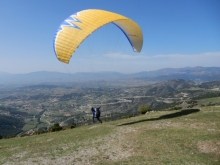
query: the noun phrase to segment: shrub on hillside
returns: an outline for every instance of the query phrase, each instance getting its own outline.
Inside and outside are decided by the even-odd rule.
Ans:
[[[30,135],[25,133],[24,135],[23,133],[20,137],[30,136]]]
[[[175,106],[174,109],[175,110],[179,110],[183,108],[181,107]]]
[[[15,138],[17,136],[13,135],[10,135],[6,138],[10,139],[8,138]]]
[[[55,126],[50,127],[50,131],[53,132],[59,131],[63,129],[59,124],[60,123],[56,123],[56,124],[53,125]]]
[[[71,128],[71,129],[76,127],[76,124],[73,122],[72,121]]]
[[[147,104],[141,104],[140,106],[139,104],[138,110],[140,113],[141,114],[145,114],[147,112],[151,111],[151,109],[149,105]]]

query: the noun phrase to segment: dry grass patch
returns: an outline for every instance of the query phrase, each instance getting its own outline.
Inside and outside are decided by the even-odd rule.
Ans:
[[[198,147],[199,152],[204,153],[216,153],[214,154],[220,155],[220,141],[217,141],[215,144],[213,141],[207,140],[209,141],[199,141],[197,145]]]

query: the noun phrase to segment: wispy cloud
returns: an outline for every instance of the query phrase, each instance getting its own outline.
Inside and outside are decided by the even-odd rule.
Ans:
[[[185,59],[200,58],[209,58],[218,57],[219,59],[220,55],[220,52],[205,52],[207,53],[193,54],[161,54],[153,56],[150,57],[153,58],[164,58],[179,59]]]
[[[204,52],[206,53],[190,54],[167,54],[149,55],[145,54],[135,55],[124,54],[120,53],[116,53],[106,54],[105,57],[114,59],[114,63],[118,63],[120,67],[120,68],[115,67],[114,69],[119,70],[123,72],[133,72],[144,71],[155,70],[163,68],[175,68],[186,67],[205,66],[203,67],[219,66],[220,68],[220,52]],[[109,65],[107,64],[104,66],[106,67]]]
[[[220,58],[220,52],[205,52],[207,53],[193,54],[160,54],[152,56],[142,54],[140,55],[133,55],[118,53],[111,53],[104,55],[105,57],[117,59],[160,59],[158,58],[165,59],[195,59],[200,58],[198,59],[205,58]]]
[[[165,68],[174,68],[189,67],[202,66],[207,67],[216,66],[220,67],[220,52],[205,52],[207,53],[193,54],[164,54],[152,55],[137,53],[132,54],[114,53],[105,54],[105,58],[97,58],[95,57],[82,59],[81,56],[74,56],[74,60],[73,58],[68,65],[60,62],[56,58],[48,59],[44,61],[41,61],[40,69],[38,68],[38,63],[35,63],[36,60],[27,59],[15,60],[5,58],[0,60],[0,67],[1,65],[0,71],[4,72],[17,73],[25,73],[34,71],[39,70],[46,70],[54,71],[56,70],[62,72],[79,72],[102,71],[116,71],[126,73],[133,73],[141,71],[147,71],[160,69]],[[112,59],[112,60],[105,59],[107,58]]]
[[[104,56],[109,58],[120,59],[134,59],[147,58],[143,55],[131,55],[119,53],[108,53],[110,54],[105,54]]]

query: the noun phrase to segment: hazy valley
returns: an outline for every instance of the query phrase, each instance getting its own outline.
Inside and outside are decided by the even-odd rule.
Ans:
[[[78,125],[92,124],[92,120],[91,107],[101,106],[102,113],[101,118],[106,121],[138,115],[138,106],[142,104],[146,104],[150,105],[151,109],[155,111],[162,110],[169,110],[189,108],[205,106],[209,104],[213,104],[220,105],[220,100],[205,104],[198,104],[197,100],[207,98],[216,98],[220,97],[220,81],[215,81],[205,82],[200,79],[198,84],[198,77],[196,82],[182,79],[160,80],[146,80],[146,78],[138,78],[133,76],[129,78],[104,79],[102,76],[102,80],[81,81],[69,82],[52,82],[19,84],[5,84],[0,87],[0,115],[1,119],[0,134],[4,137],[12,136],[25,133],[32,134],[35,130],[39,131],[46,130],[57,122],[62,126],[67,126],[74,122]],[[219,73],[212,70],[211,75],[216,75]],[[170,74],[175,72],[171,68],[166,70],[172,70]],[[165,69],[164,70],[159,74],[165,74]],[[204,67],[201,72],[204,72]],[[202,75],[206,77],[208,75]],[[199,74],[201,78],[201,73]]]

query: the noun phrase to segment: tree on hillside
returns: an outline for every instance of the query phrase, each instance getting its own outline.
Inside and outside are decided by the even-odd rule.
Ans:
[[[151,109],[149,105],[147,104],[141,104],[140,106],[139,104],[138,110],[140,113],[141,114],[145,114],[147,112],[151,111]]]
[[[64,128],[60,126],[59,123],[55,123],[57,124],[53,124],[55,125],[49,128],[51,129],[48,129],[52,132],[54,132],[59,131],[63,129]]]
[[[71,129],[76,127],[76,125],[73,121],[70,127],[71,127]]]

